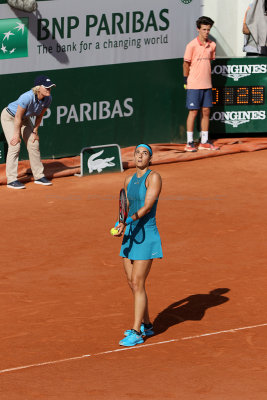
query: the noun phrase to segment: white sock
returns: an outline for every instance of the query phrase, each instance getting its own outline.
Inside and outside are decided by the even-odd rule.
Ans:
[[[207,142],[208,140],[208,131],[201,131],[201,143],[203,144]]]
[[[193,132],[188,132],[187,130],[187,143],[189,143],[193,142]]]

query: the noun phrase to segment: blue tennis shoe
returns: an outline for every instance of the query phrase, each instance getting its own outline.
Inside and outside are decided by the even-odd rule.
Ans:
[[[142,334],[139,334],[134,330],[133,329],[129,331],[128,335],[123,338],[119,343],[122,346],[129,347],[144,343],[144,338],[143,340]]]
[[[142,336],[149,337],[149,336],[153,336],[155,334],[153,330],[153,326],[151,323],[148,328],[146,328],[144,323],[142,323],[140,329]],[[124,333],[125,336],[128,336],[131,332],[133,330],[126,330]]]

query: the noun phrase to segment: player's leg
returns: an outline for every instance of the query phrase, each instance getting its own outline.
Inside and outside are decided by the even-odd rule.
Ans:
[[[133,272],[133,261],[126,258],[123,258],[123,263],[126,276],[129,286],[133,293],[134,294],[133,286],[132,282]],[[146,305],[142,322],[146,323],[144,324],[149,324],[150,322],[148,307],[148,300],[146,300]]]
[[[133,261],[127,258],[123,258],[123,264],[127,280],[129,286],[133,294],[132,281],[132,277],[133,265]],[[132,332],[132,330],[131,329],[127,329],[126,331],[125,329],[124,335],[127,336],[131,334]]]
[[[20,142],[14,146],[9,143],[14,135],[14,117],[12,116],[4,109],[1,114],[1,120],[2,126],[8,145],[8,151],[6,161],[6,166],[7,186],[11,188],[18,189],[22,189],[26,187],[23,184],[17,180],[18,168],[18,161],[20,149]]]
[[[148,305],[148,301],[146,292],[145,287],[145,282],[151,268],[152,262],[154,260],[135,260],[133,266],[132,277],[131,282],[132,280],[132,288],[134,296],[134,320],[133,329],[139,332],[142,321],[144,320],[145,323],[149,323]]]
[[[136,344],[140,344],[144,342],[143,336],[149,336],[153,335],[152,324],[150,330],[151,332],[147,335],[142,331],[141,333],[141,323],[144,328],[144,324],[142,322],[145,316],[145,314],[149,321],[147,296],[145,288],[145,282],[150,270],[153,260],[135,260],[133,263],[130,286],[132,290],[134,297],[134,320],[133,329],[128,331],[124,333],[126,337],[118,343],[122,346],[135,346]],[[123,262],[125,267],[127,277],[130,271],[130,266],[128,262]]]
[[[148,308],[148,301],[147,299],[143,318],[140,330],[144,336],[151,336],[154,334],[153,327],[150,321],[149,313]],[[126,258],[123,258],[123,263],[127,281],[132,292],[134,296],[132,281],[133,263],[134,262]],[[130,328],[129,329],[124,332],[125,336],[128,336],[131,332]]]
[[[132,291],[132,277],[133,265],[133,261],[127,258],[123,258],[123,264],[127,280],[129,286]]]

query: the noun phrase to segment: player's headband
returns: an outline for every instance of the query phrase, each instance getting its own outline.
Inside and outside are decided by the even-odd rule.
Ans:
[[[145,147],[149,152],[151,157],[152,155],[152,150],[148,145],[144,144],[138,144],[140,145],[136,146],[136,149],[140,147]]]

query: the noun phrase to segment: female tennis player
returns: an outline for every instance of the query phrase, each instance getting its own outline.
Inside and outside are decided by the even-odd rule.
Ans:
[[[147,294],[145,288],[145,283],[151,267],[154,258],[163,258],[160,236],[156,224],[156,212],[158,200],[162,186],[161,176],[157,172],[149,170],[149,165],[152,155],[152,151],[151,147],[145,144],[140,144],[136,146],[134,156],[136,167],[136,173],[132,176],[127,177],[125,181],[125,187],[129,210],[125,224],[121,222],[116,228],[119,236],[125,231],[120,253],[123,258],[123,263],[128,282],[134,297],[134,319],[133,328],[124,332],[125,337],[118,343],[122,346],[133,346],[144,342],[143,336],[151,336],[154,334],[152,325],[149,318]]]

